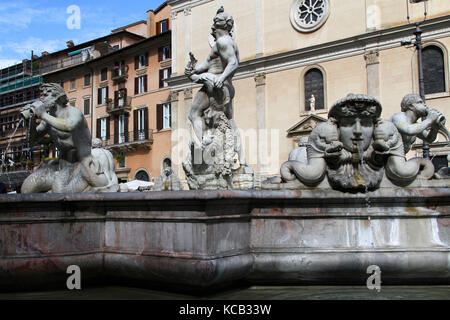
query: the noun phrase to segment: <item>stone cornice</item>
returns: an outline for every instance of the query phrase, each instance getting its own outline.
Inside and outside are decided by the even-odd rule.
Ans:
[[[191,7],[195,7],[215,0],[167,0],[169,6],[170,4],[172,11],[177,11],[184,10],[187,6]]]
[[[235,80],[244,78],[253,77],[257,74],[262,73],[266,74],[313,64],[364,54],[373,51],[378,51],[402,46],[400,41],[405,38],[412,38],[415,25],[403,25],[397,27],[365,33],[360,35],[299,49],[267,56],[260,57],[247,61],[241,62],[234,78]],[[422,37],[424,41],[428,41],[450,36],[450,15],[428,20],[421,25],[424,33]],[[169,81],[169,85],[178,90],[193,85],[184,75],[172,77]]]

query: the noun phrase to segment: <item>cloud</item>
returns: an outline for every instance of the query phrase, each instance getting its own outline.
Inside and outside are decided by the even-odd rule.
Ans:
[[[18,63],[22,61],[20,61],[11,59],[0,59],[0,69],[2,69]]]
[[[51,52],[49,53],[65,48],[66,40],[54,40],[56,39],[49,40],[45,40],[41,38],[30,37],[23,41],[19,43],[15,42],[9,42],[6,46],[13,51],[23,56],[29,56],[34,49],[35,54],[39,54],[44,51]]]
[[[60,23],[65,23],[67,16],[65,12],[66,8],[64,7],[49,7],[41,9],[37,9],[26,5],[13,4],[7,3],[5,7],[2,3],[0,19],[0,27],[3,29],[10,29],[12,28],[23,29],[27,28],[32,22],[47,23],[57,22]]]

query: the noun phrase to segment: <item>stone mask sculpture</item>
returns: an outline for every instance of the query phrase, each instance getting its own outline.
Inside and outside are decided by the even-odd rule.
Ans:
[[[41,85],[41,95],[39,100],[21,109],[21,113],[28,125],[31,145],[38,143],[48,145],[53,144],[59,152],[59,159],[44,163],[23,182],[21,193],[37,193],[41,192],[64,193],[89,192],[115,192],[119,190],[117,179],[114,170],[114,162],[109,151],[99,148],[97,140],[95,149],[91,151],[91,136],[85,117],[79,109],[67,105],[68,99],[62,87],[54,82]],[[40,123],[35,119],[40,119]]]
[[[430,161],[421,159],[406,160],[401,136],[392,122],[380,118],[382,109],[381,105],[375,98],[365,95],[350,94],[338,101],[330,108],[328,121],[320,124],[311,132],[308,141],[308,163],[303,163],[291,160],[284,163],[280,169],[282,181],[298,180],[308,186],[315,186],[321,182],[326,175],[332,188],[347,192],[365,192],[374,190],[378,188],[384,175],[384,169],[386,169],[386,176],[395,183],[400,184],[410,183],[418,177],[428,180],[433,174],[428,168],[432,165]]]

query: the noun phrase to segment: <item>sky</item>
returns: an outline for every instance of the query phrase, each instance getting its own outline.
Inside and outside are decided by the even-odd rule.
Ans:
[[[44,51],[53,52],[66,48],[66,41],[73,40],[76,45],[96,38],[110,34],[113,29],[141,20],[146,20],[146,10],[154,10],[165,1],[163,0],[61,0],[0,0],[0,68],[6,67],[31,57],[31,50],[34,50],[34,54],[39,55]]]

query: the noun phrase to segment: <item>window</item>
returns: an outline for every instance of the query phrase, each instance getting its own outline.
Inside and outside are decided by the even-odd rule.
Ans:
[[[448,162],[447,155],[442,155],[438,156],[433,156],[432,159],[433,164],[435,168],[435,172],[442,168],[448,167]]]
[[[115,144],[128,142],[128,123],[129,115],[127,114],[121,114],[114,118],[114,142]]]
[[[118,131],[119,135],[119,143],[124,143],[125,141],[125,115],[123,114],[121,115],[119,115],[119,129]]]
[[[147,75],[146,75],[135,78],[135,94],[141,94],[147,92]]]
[[[99,119],[101,120],[101,124],[100,128],[101,132],[101,140],[103,140],[103,141],[107,140],[107,129],[106,127],[107,123],[107,119],[105,118],[101,118],[103,119]]]
[[[134,129],[135,131],[134,136],[134,140],[144,140],[148,138],[147,126],[148,120],[148,108],[141,108],[143,109],[134,110]]]
[[[86,74],[85,76],[84,74],[84,86],[86,87],[91,85],[91,76],[90,74]]]
[[[171,127],[171,107],[170,103],[167,103],[163,104],[158,104],[157,107],[157,130],[168,129]]]
[[[304,77],[304,87],[305,99],[304,103],[306,111],[325,109],[324,102],[324,88],[323,75],[321,71],[316,68],[308,70]]]
[[[124,60],[120,61],[115,62],[115,64],[113,74],[114,77],[120,77],[126,75],[128,70]]]
[[[102,104],[106,104],[108,99],[108,87],[98,88],[98,99],[97,103],[100,105]]]
[[[122,107],[126,105],[127,96],[127,92],[126,88],[124,88],[114,92],[114,106],[117,107]]]
[[[104,141],[109,140],[110,136],[110,132],[109,117],[103,117],[105,118],[101,118],[97,119],[97,138],[98,138]]]
[[[168,46],[160,47],[158,50],[158,61],[161,61],[172,58],[171,57],[171,47],[169,44]]]
[[[168,31],[169,27],[169,21],[170,20],[167,19],[157,22],[156,28],[157,34],[159,34]]]
[[[76,79],[71,79],[69,83],[69,90],[75,90],[76,88]]]
[[[106,81],[107,79],[108,68],[104,68],[102,69],[101,70],[101,74],[100,81]]]
[[[69,105],[72,107],[75,107],[76,105],[76,100],[74,99],[69,101]]]
[[[125,152],[121,151],[122,152],[119,152],[116,158],[118,163],[118,166],[122,168],[126,167],[125,166]]]
[[[167,129],[171,127],[171,105],[169,104],[164,104],[163,107],[163,129]]]
[[[89,115],[90,113],[90,99],[88,98],[89,99],[84,99],[84,115]]]
[[[148,66],[148,52],[144,53],[146,54],[140,54],[142,55],[135,56],[135,69],[138,69],[143,68]]]
[[[149,175],[143,170],[141,170],[136,173],[135,178],[136,180],[145,181],[149,181]]]
[[[160,88],[168,87],[168,85],[167,81],[170,77],[171,73],[171,68],[168,68],[160,70],[160,74],[159,85]]]
[[[423,58],[424,82],[425,90],[425,94],[430,94],[442,92],[446,92],[445,83],[444,55],[443,52],[439,47],[432,45],[426,47],[422,50]]]

